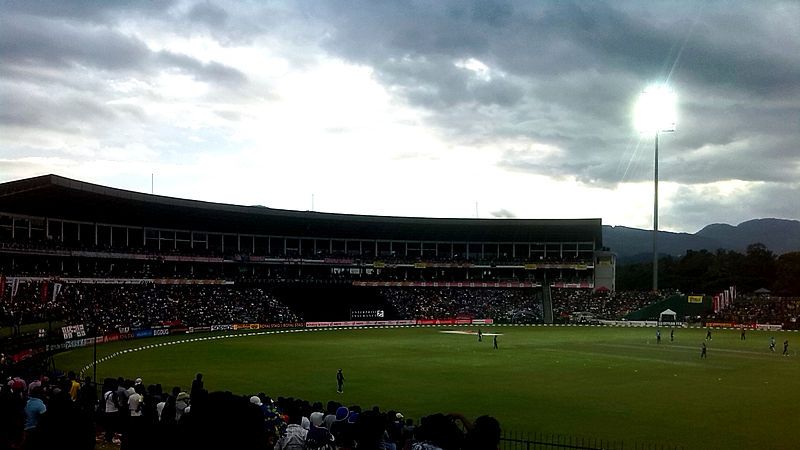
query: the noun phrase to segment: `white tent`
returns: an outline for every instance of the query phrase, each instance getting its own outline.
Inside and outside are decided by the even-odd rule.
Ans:
[[[678,322],[677,319],[677,313],[670,309],[666,309],[659,314],[659,323],[674,323]]]

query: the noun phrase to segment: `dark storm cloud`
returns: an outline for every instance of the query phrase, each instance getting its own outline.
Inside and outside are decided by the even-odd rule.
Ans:
[[[0,23],[0,57],[6,66],[34,66],[39,69],[46,67],[58,69],[70,69],[89,68],[111,72],[126,73],[154,73],[160,70],[176,69],[200,80],[221,84],[241,84],[247,79],[237,70],[215,62],[205,63],[191,57],[164,51],[153,52],[139,39],[105,27],[79,26],[67,22],[24,16],[4,19]]]
[[[64,22],[28,16],[5,17],[0,22],[0,57],[6,65],[27,65],[41,67],[61,68],[78,65],[85,67],[110,70],[131,69],[140,69],[151,53],[141,41],[105,27],[79,27]]]
[[[165,15],[176,2],[172,0],[146,1],[134,0],[72,0],[68,1],[58,0],[39,0],[35,1],[17,0],[1,0],[0,7],[6,15],[28,15],[52,18],[61,18],[108,24],[110,22],[115,22],[120,16],[143,15]]]
[[[247,80],[245,75],[240,71],[216,62],[204,63],[196,59],[186,55],[178,54],[166,51],[160,51],[155,54],[155,60],[162,64],[164,68],[176,68],[183,72],[194,75],[197,79],[211,82],[217,85],[239,85]]]
[[[681,95],[679,130],[665,140],[674,156],[666,155],[665,165],[690,163],[686,168],[676,167],[676,182],[699,183],[731,179],[784,181],[796,175],[800,156],[800,127],[796,112],[800,109],[800,44],[796,23],[781,18],[800,13],[796,3],[765,3],[679,2],[660,4],[628,2],[473,2],[394,3],[350,2],[347,8],[331,8],[317,13],[333,27],[325,44],[328,51],[374,68],[377,78],[411,103],[433,112],[430,120],[450,137],[468,142],[488,142],[498,137],[521,136],[565,150],[561,157],[542,163],[518,153],[508,153],[498,162],[502,167],[535,173],[572,175],[583,181],[605,184],[646,179],[646,172],[620,172],[631,149],[631,108],[637,92],[650,82],[669,78]],[[487,82],[455,64],[471,57],[486,63],[497,77]]]
[[[110,26],[94,22],[102,16],[126,11],[126,4],[104,8],[102,14],[83,16],[80,2],[58,8],[48,17],[40,7],[32,5],[23,14],[15,3],[0,19],[0,78],[0,95],[4,107],[0,117],[0,125],[18,128],[50,130],[74,134],[85,134],[90,131],[106,130],[111,121],[125,121],[132,124],[143,123],[147,118],[145,112],[137,106],[110,103],[118,94],[113,93],[112,83],[118,80],[134,79],[145,82],[162,72],[183,74],[210,85],[213,93],[215,89],[231,101],[234,91],[248,84],[245,75],[238,70],[213,61],[205,62],[186,55],[163,50],[153,51],[140,39]]]
[[[10,85],[0,82],[0,104],[5,105],[0,110],[0,125],[33,129],[44,129],[78,134],[83,131],[103,127],[116,120],[125,119],[139,121],[145,118],[144,110],[134,105],[109,105],[93,97],[70,91],[56,95],[46,94],[32,90],[23,85]]]
[[[229,16],[227,12],[220,7],[207,2],[203,2],[192,6],[187,15],[191,20],[199,22],[211,27],[222,27],[227,21]]]

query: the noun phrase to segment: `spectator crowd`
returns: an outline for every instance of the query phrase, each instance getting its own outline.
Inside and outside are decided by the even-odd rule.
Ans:
[[[0,449],[93,449],[98,442],[121,446],[122,450],[190,448],[243,448],[285,450],[319,449],[400,450],[497,450],[501,435],[499,421],[489,416],[480,416],[473,422],[459,414],[433,414],[415,421],[394,410],[383,410],[377,406],[369,408],[330,401],[326,404],[279,396],[275,401],[264,393],[246,396],[225,392],[207,392],[201,373],[192,381],[190,389],[177,386],[166,390],[159,384],[147,384],[141,379],[106,379],[99,392],[89,376],[81,382],[71,372],[67,376],[51,375],[28,380],[10,376],[0,387]]]
[[[619,320],[629,313],[639,310],[663,299],[663,295],[646,291],[619,291],[615,292],[603,291],[594,292],[590,289],[551,289],[551,297],[553,305],[554,317],[569,318],[573,313],[578,312],[591,313],[596,319]]]
[[[478,318],[490,318],[503,323],[538,323],[542,321],[542,299],[532,289],[466,288],[385,288],[378,292],[396,312],[400,319],[430,319],[463,317]]]
[[[67,283],[63,284],[57,296],[47,295],[42,299],[40,285],[36,283],[21,283],[13,300],[7,292],[8,301],[0,302],[0,322],[6,324],[12,324],[59,320],[69,323],[90,323],[109,330],[118,327],[146,327],[159,325],[166,322],[178,322],[188,326],[204,326],[235,323],[285,323],[298,321],[302,318],[265,288],[239,287],[228,285],[162,285],[149,283],[124,285]]]
[[[783,325],[784,328],[797,329],[800,316],[800,298],[777,298],[748,296],[742,296],[733,301],[725,308],[710,316],[707,320],[722,322],[728,322],[740,324],[770,324]]]

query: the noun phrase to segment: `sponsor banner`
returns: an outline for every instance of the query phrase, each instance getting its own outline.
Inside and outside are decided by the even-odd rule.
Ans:
[[[453,319],[418,319],[416,324],[423,325],[455,325],[457,320]]]
[[[594,287],[593,283],[588,282],[574,283],[570,283],[556,282],[558,283],[553,283],[552,287],[557,288],[568,288],[575,289],[592,288]]]
[[[385,268],[386,266],[386,264],[382,261],[374,261],[373,263],[373,267],[376,268]]]
[[[586,264],[564,263],[527,263],[522,266],[525,270],[548,269],[564,269],[583,270],[587,270],[593,268],[593,264]],[[507,267],[520,267],[518,266],[504,266]],[[606,264],[610,265],[610,261]]]
[[[233,327],[234,330],[256,330],[260,329],[260,325],[256,323],[254,324],[234,324]]]
[[[136,338],[149,337],[153,336],[153,330],[149,328],[147,329],[142,329],[134,331],[134,337]]]
[[[472,324],[472,320],[470,319],[455,319],[455,324],[460,325],[467,325]]]
[[[164,328],[160,329],[153,329],[152,332],[153,336],[165,336],[170,334],[171,330],[167,328]]]
[[[187,331],[187,333],[207,332],[211,330],[211,327],[205,326],[203,327],[189,327]]]
[[[475,325],[488,324],[493,324],[493,319],[487,318],[489,319],[474,319],[470,322]]]
[[[62,342],[63,343],[55,344],[48,344],[46,347],[46,351],[53,351],[62,350],[66,348],[66,344]]]
[[[736,323],[734,322],[706,322],[705,326],[710,327],[736,327]]]
[[[85,347],[90,346],[94,344],[95,338],[86,338],[82,339],[76,339],[64,342],[64,348],[67,349]],[[101,338],[97,338],[98,342],[102,342],[104,340]]]
[[[756,324],[756,328],[760,330],[774,331],[778,331],[782,329],[782,325],[768,324]]]
[[[222,280],[214,279],[186,279],[160,278],[151,280],[156,284],[173,285],[230,285],[235,284],[231,281]]]
[[[121,284],[125,285],[132,284],[153,284],[153,279],[133,278],[59,278],[60,281],[67,283],[96,284]]]
[[[226,324],[222,325],[212,325],[210,328],[211,331],[223,331],[234,330],[233,325],[229,324]]]
[[[614,326],[631,327],[656,327],[660,325],[658,321],[636,321],[614,320],[598,320],[601,324],[606,325]]]
[[[183,326],[179,326],[175,327],[171,327],[169,330],[169,334],[175,334],[188,333],[188,328]]]
[[[292,328],[305,327],[307,323],[303,322],[295,322],[293,323],[280,323],[264,324],[260,324],[260,328],[263,329],[270,328],[268,329],[281,328]]]
[[[389,321],[375,321],[374,324],[377,325],[414,325],[416,324],[416,320],[391,320]]]
[[[383,319],[385,316],[385,311],[382,309],[358,308],[360,309],[350,309],[350,318],[355,320],[358,319]]]
[[[687,298],[687,302],[690,303],[703,303],[703,298],[705,298],[701,295],[689,295]]]
[[[304,326],[308,328],[331,327],[365,326],[381,326],[412,325],[417,324],[418,320],[386,320],[382,321],[351,321],[329,322],[306,322]]]
[[[188,256],[160,255],[159,258],[163,258],[163,260],[168,261],[194,262],[207,262],[218,263],[223,262],[223,257],[208,257],[192,256]]]
[[[353,286],[370,287],[454,287],[461,288],[465,287],[474,288],[533,288],[542,286],[538,283],[524,282],[475,282],[471,281],[453,282],[420,282],[398,281],[354,281]],[[581,287],[592,288],[592,283],[574,283],[568,286],[554,286],[557,287]]]
[[[7,277],[12,283],[27,282],[48,282],[50,281],[64,283],[97,284],[119,284],[124,285],[139,284],[204,285],[231,285],[235,282],[225,280],[213,279],[199,279],[145,278],[94,278],[72,277]]]
[[[106,342],[112,342],[120,340],[120,333],[112,333],[104,336],[103,337],[103,341]]]
[[[324,258],[323,261],[326,264],[352,264],[354,260],[347,258]]]
[[[439,263],[433,262],[435,263],[426,263],[427,267],[440,268],[469,268],[473,267],[473,263]]]

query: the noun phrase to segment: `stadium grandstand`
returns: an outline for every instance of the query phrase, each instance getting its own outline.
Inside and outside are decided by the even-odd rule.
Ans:
[[[329,296],[341,293],[359,304],[386,305],[391,318],[414,319],[387,304],[389,287],[456,291],[471,288],[513,289],[540,294],[543,284],[562,289],[614,290],[614,255],[602,249],[601,220],[442,219],[365,216],[280,210],[178,199],[116,189],[49,175],[0,184],[0,271],[9,287],[7,295],[21,293],[21,301],[42,296],[45,289],[57,305],[60,291],[67,299],[76,289],[62,289],[64,285],[101,284],[115,298],[120,290],[144,290],[120,285],[152,285],[148,295],[158,299],[161,286],[215,286],[217,293],[240,288],[267,288],[287,300],[300,316],[321,320],[351,319],[352,305],[313,302],[316,292],[323,287]],[[32,305],[23,313],[35,317],[40,306]],[[510,317],[532,317],[529,311]],[[366,309],[356,306],[363,319]]]

